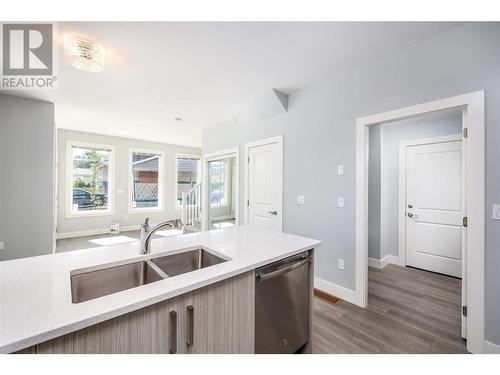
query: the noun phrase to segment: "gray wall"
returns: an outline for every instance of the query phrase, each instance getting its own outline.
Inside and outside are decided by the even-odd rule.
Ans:
[[[153,224],[165,220],[181,218],[181,210],[175,208],[175,159],[176,153],[201,154],[201,149],[195,148],[116,137],[59,129],[58,134],[58,207],[57,211],[58,219],[58,233],[100,229],[108,229],[110,223],[118,223],[122,226],[139,225],[146,217],[150,217]],[[115,206],[114,215],[66,218],[65,209],[66,175],[66,145],[68,140],[110,145],[115,145],[115,180],[114,188]],[[139,148],[165,151],[164,170],[165,175],[164,202],[164,210],[157,212],[128,213],[129,189],[129,148]],[[123,194],[117,194],[117,190],[121,190]]]
[[[486,100],[486,339],[500,344],[500,325],[497,320],[500,315],[500,273],[500,221],[491,221],[491,204],[500,202],[500,150],[497,144],[500,138],[500,25],[495,23],[469,23],[400,51],[383,59],[371,61],[363,68],[321,82],[290,95],[287,113],[246,126],[231,120],[203,132],[202,152],[209,152],[284,133],[284,231],[324,240],[324,245],[318,250],[315,265],[315,276],[353,290],[355,280],[355,118],[429,101],[485,89]],[[335,171],[338,163],[345,164],[345,176],[337,177]],[[302,206],[295,205],[298,193],[306,195],[306,204]],[[345,208],[336,208],[336,199],[339,195],[345,197]],[[339,271],[336,266],[338,257],[345,259],[345,271]],[[245,170],[241,159],[240,169]]]
[[[55,136],[54,115],[54,105],[50,103],[19,98],[0,94],[0,239],[5,242],[5,249],[0,251],[0,260],[5,260],[52,253],[53,249],[54,219],[54,140]]]
[[[370,147],[376,142],[374,149],[370,148],[369,183],[369,256],[376,259],[381,259],[389,255],[398,256],[399,204],[399,145],[401,141],[457,134],[461,133],[462,124],[461,111],[453,111],[438,116],[434,114],[421,116],[412,119],[397,121],[386,124],[373,126],[370,130],[370,136],[375,135],[374,139],[370,139]]]

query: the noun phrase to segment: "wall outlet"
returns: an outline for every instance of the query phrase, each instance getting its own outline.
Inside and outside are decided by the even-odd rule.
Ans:
[[[305,197],[302,195],[298,195],[297,198],[297,204],[300,205],[304,205],[305,203]]]
[[[344,270],[344,260],[342,259],[338,259],[338,269],[343,270]]]
[[[338,165],[337,168],[337,175],[339,176],[343,176],[344,174],[344,165]]]
[[[500,220],[500,205],[493,205],[493,210],[492,219],[496,220]]]
[[[0,241],[0,250],[3,250],[4,248],[4,241]]]
[[[120,232],[120,224],[118,223],[112,223],[110,224],[110,228],[109,230],[111,234],[119,234]]]
[[[337,205],[339,208],[343,208],[345,204],[345,201],[343,197],[338,197],[337,201]]]

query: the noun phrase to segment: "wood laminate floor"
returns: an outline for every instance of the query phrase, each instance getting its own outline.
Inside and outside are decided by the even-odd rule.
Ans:
[[[454,278],[421,270],[393,265],[389,265],[381,270],[369,268],[369,290],[368,307],[363,309],[344,301],[334,306],[315,298],[313,318],[313,353],[466,353],[465,341],[461,337],[461,280]]]

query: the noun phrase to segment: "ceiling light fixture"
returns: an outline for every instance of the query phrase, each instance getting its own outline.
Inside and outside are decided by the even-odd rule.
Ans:
[[[90,72],[100,72],[104,70],[104,65],[105,49],[99,43],[77,36],[67,36],[65,39],[65,59],[78,69]]]

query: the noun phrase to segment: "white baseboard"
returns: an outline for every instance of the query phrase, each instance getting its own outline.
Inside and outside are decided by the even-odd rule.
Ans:
[[[492,343],[488,341],[485,341],[484,348],[484,352],[487,354],[500,354],[500,345]]]
[[[373,258],[368,258],[368,266],[374,268],[381,269],[385,268],[388,264],[395,264],[399,265],[399,258],[393,255],[389,255],[380,260]]]
[[[59,239],[71,238],[89,236],[103,234],[110,234],[109,227],[104,229],[94,229],[77,231],[57,233],[56,238]],[[126,226],[120,227],[120,232],[132,231],[133,230],[139,230],[141,225],[132,225],[130,226]]]
[[[337,297],[351,303],[355,303],[355,291],[338,285],[316,277],[314,279],[314,286],[315,288]]]

